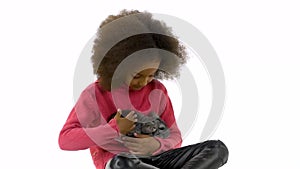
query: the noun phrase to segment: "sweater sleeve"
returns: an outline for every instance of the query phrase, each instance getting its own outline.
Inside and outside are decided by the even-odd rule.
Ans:
[[[96,145],[104,149],[115,153],[127,151],[127,149],[114,139],[119,137],[117,125],[115,119],[113,119],[108,122],[103,118],[101,114],[97,103],[96,98],[93,92],[86,90],[83,91],[74,107],[71,112],[64,125],[59,135],[59,145],[61,149],[66,150],[80,150],[89,148]]]
[[[172,103],[167,93],[166,89],[164,89],[164,95],[160,102],[161,102],[161,109],[162,114],[160,115],[161,119],[165,122],[168,127],[170,131],[170,133],[169,137],[165,138],[155,137],[160,143],[160,148],[152,154],[157,154],[168,150],[180,147],[182,143],[182,138],[181,133],[177,125],[173,109]]]

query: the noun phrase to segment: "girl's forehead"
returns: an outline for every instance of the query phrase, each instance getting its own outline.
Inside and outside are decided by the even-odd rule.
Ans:
[[[138,74],[144,76],[146,76],[154,74],[157,70],[157,68],[147,68],[149,69],[145,69],[140,71],[135,71],[134,74]]]
[[[153,61],[144,63],[141,63],[137,65],[136,66],[134,69],[135,73],[142,72],[155,72],[159,67],[160,63],[161,62],[157,60],[155,61],[154,59]]]

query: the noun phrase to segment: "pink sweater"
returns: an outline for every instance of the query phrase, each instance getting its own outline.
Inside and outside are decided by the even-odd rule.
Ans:
[[[89,148],[95,165],[97,169],[104,169],[108,160],[118,153],[123,152],[128,152],[128,149],[115,140],[119,135],[115,119],[108,121],[109,117],[116,112],[117,108],[135,110],[145,114],[153,111],[158,113],[170,129],[170,136],[165,139],[155,137],[160,143],[160,148],[153,154],[157,154],[164,151],[175,148],[180,147],[182,142],[181,134],[178,128],[175,120],[174,113],[171,102],[166,89],[162,83],[157,80],[154,80],[138,91],[130,90],[128,93],[125,86],[118,89],[110,91],[104,90],[97,81],[89,85],[81,94],[77,102],[71,111],[59,135],[59,145],[62,150],[81,150]]]

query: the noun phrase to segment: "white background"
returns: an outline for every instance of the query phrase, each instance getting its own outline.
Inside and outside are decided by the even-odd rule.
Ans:
[[[59,132],[67,117],[74,103],[73,98],[73,79],[75,66],[81,51],[87,42],[94,34],[101,21],[110,14],[116,14],[122,9],[136,9],[176,16],[196,26],[209,40],[217,52],[225,73],[226,83],[226,103],[222,120],[211,139],[220,139],[225,142],[231,152],[228,163],[222,169],[294,169],[299,168],[300,135],[296,128],[300,128],[299,122],[300,80],[299,76],[300,68],[300,53],[299,49],[300,41],[300,6],[296,0],[230,0],[224,1],[218,0],[202,1],[140,0],[98,1],[94,0],[86,1],[57,0],[45,1],[32,0],[22,1],[0,1],[0,75],[1,79],[0,96],[1,109],[0,128],[1,132],[0,147],[1,160],[0,168],[94,168],[88,150],[82,151],[63,151],[59,149],[57,141]],[[183,143],[188,144],[197,141],[197,135],[191,134]],[[171,96],[177,96],[170,90]]]

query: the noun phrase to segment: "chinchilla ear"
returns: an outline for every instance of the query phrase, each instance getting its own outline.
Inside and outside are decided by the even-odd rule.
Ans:
[[[154,112],[150,112],[147,116],[152,117],[150,118],[156,119],[160,117]]]

